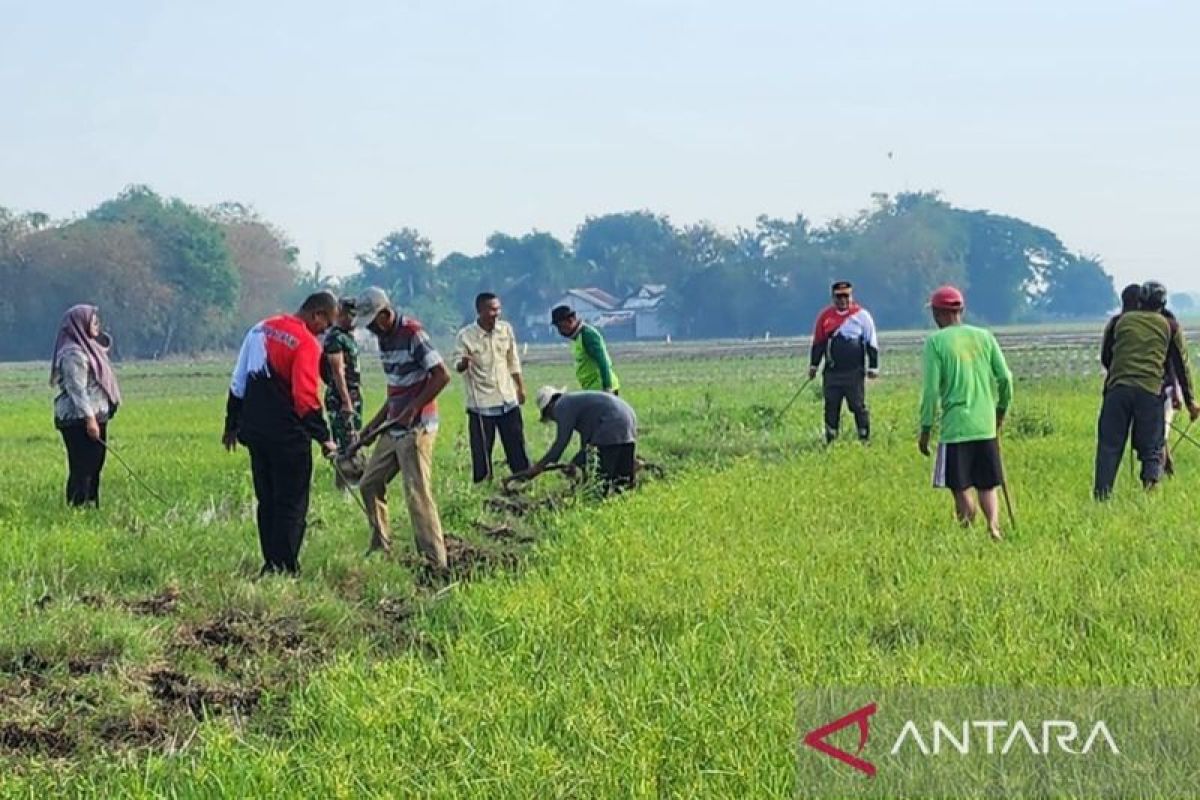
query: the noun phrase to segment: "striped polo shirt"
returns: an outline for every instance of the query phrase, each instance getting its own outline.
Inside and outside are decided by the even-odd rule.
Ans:
[[[400,316],[392,330],[379,337],[380,358],[387,381],[388,419],[394,419],[407,406],[412,398],[420,393],[431,376],[431,370],[442,364],[443,359],[434,347],[427,333],[418,320],[405,316]],[[423,407],[412,428],[434,431],[438,426],[438,407],[435,399]],[[391,429],[392,435],[399,436],[409,431],[398,426]]]

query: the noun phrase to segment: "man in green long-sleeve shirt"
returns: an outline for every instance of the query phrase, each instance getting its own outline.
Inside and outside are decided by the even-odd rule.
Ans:
[[[582,389],[608,392],[615,395],[619,393],[619,381],[606,348],[603,337],[596,328],[583,322],[570,306],[560,305],[552,310],[551,323],[562,336],[571,340],[577,376]]]
[[[968,527],[976,516],[977,506],[969,491],[974,488],[987,521],[990,535],[995,540],[1001,540],[999,505],[996,489],[1005,481],[997,437],[1006,412],[1012,401],[1012,377],[997,341],[990,331],[962,323],[965,306],[963,295],[953,287],[945,286],[933,292],[930,306],[939,330],[926,340],[923,353],[923,373],[919,449],[926,456],[930,455],[930,439],[940,405],[940,436],[934,470],[934,487],[952,490],[958,520]]]

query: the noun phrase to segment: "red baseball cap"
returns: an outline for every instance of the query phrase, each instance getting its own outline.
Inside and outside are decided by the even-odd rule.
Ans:
[[[964,298],[961,292],[957,288],[947,285],[937,289],[932,293],[929,304],[931,308],[941,310],[961,310],[965,304]]]

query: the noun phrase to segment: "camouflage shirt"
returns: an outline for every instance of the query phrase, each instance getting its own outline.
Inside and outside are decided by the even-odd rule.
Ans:
[[[351,332],[335,326],[329,329],[324,337],[323,354],[321,362],[321,378],[330,388],[334,388],[332,372],[328,359],[328,355],[341,353],[343,357],[345,379],[352,397],[360,394],[361,380],[358,361],[358,346]]]

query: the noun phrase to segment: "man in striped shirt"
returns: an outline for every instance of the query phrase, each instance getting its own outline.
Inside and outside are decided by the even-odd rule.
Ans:
[[[432,492],[432,461],[438,423],[437,395],[451,382],[448,370],[419,321],[396,312],[382,288],[370,287],[360,296],[356,305],[356,325],[370,330],[378,339],[381,360],[387,383],[387,399],[368,425],[360,441],[362,446],[381,436],[365,469],[360,485],[372,533],[369,552],[390,552],[391,541],[388,516],[387,487],[398,473],[402,475],[408,508],[417,546],[432,568],[441,572],[447,568],[446,553],[438,508]]]

